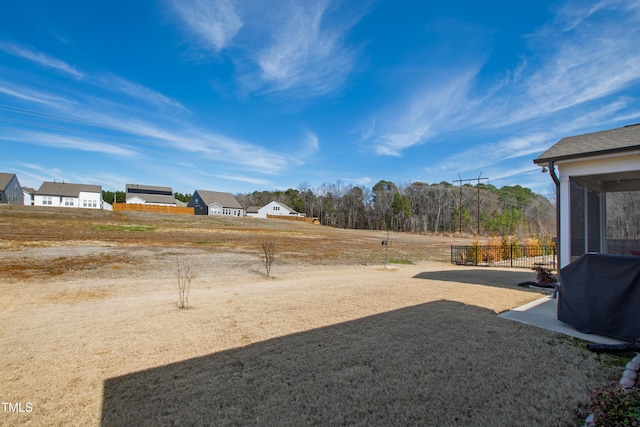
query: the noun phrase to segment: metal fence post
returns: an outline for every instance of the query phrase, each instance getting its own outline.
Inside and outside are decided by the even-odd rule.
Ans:
[[[513,267],[513,245],[510,245],[510,266]]]

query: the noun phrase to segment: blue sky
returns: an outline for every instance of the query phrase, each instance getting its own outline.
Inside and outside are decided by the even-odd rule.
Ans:
[[[238,193],[295,188],[305,181],[311,188],[334,181],[370,187],[382,179],[400,184],[418,181],[430,183],[482,176],[497,187],[520,184],[544,195],[552,195],[552,182],[531,160],[563,137],[640,122],[640,1],[480,1],[254,0],[78,1],[4,0],[0,22],[0,171],[17,173],[22,185],[38,188],[44,180],[97,184],[108,190],[123,190],[126,183],[169,186],[184,194],[199,189]]]

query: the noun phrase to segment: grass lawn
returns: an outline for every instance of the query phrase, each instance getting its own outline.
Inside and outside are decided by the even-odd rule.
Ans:
[[[384,233],[336,229],[284,221],[235,218],[221,220],[190,216],[1,207],[0,211],[2,295],[0,302],[0,346],[2,353],[0,401],[29,404],[32,412],[0,413],[0,425],[305,425],[572,426],[584,420],[590,390],[619,374],[617,365],[608,366],[573,339],[499,318],[496,314],[541,297],[539,292],[517,287],[517,283],[536,278],[531,270],[487,269],[448,265],[449,245],[464,242],[464,237],[393,235],[388,257],[404,261],[384,267]],[[198,272],[191,286],[189,309],[178,309],[177,260]],[[276,241],[276,258],[268,278],[260,258],[262,241]]]

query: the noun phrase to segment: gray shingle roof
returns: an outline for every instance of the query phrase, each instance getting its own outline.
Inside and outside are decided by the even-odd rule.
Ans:
[[[147,194],[133,194],[127,193],[126,198],[127,201],[135,197],[136,197],[148,203],[155,203],[172,205],[176,205],[176,200],[174,196],[165,195]]]
[[[205,204],[208,206],[214,203],[218,203],[224,208],[228,208],[243,209],[242,205],[238,201],[235,196],[230,193],[220,192],[201,190],[196,190],[196,193],[199,194]]]
[[[79,197],[79,192],[86,192],[101,193],[102,189],[101,186],[96,185],[50,182],[43,182],[42,186],[33,194],[43,195],[47,195],[69,197]]]
[[[137,193],[150,194],[164,193],[169,195],[173,195],[173,191],[171,187],[155,186],[136,184],[126,184],[126,193],[133,192]]]
[[[172,205],[176,205],[176,200],[173,194],[173,191],[171,187],[154,186],[135,184],[126,184],[126,192],[125,196],[126,200],[136,197],[143,200],[148,203],[154,203]]]
[[[547,163],[552,160],[555,161],[612,153],[628,151],[640,150],[640,123],[619,128],[576,136],[566,137],[559,141],[534,160],[534,163],[542,165]]]
[[[12,179],[15,174],[9,173],[1,173],[0,171],[0,190],[5,190],[7,186],[8,186]]]

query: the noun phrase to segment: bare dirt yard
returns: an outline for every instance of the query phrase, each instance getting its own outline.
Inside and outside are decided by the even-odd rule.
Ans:
[[[393,262],[384,267],[386,233],[335,229],[309,224],[245,218],[215,218],[173,215],[1,206],[0,211],[0,401],[8,403],[0,413],[0,425],[92,425],[115,426],[152,425],[274,426],[295,425],[573,426],[585,420],[589,391],[620,374],[604,366],[600,356],[586,352],[582,343],[550,332],[499,318],[495,315],[543,296],[540,292],[516,287],[519,282],[536,279],[533,271],[463,267],[449,264],[449,245],[471,242],[461,237],[392,234],[389,257]],[[187,265],[197,274],[191,283],[188,309],[178,309],[177,264]],[[274,240],[277,254],[268,278],[261,257],[261,243]]]

